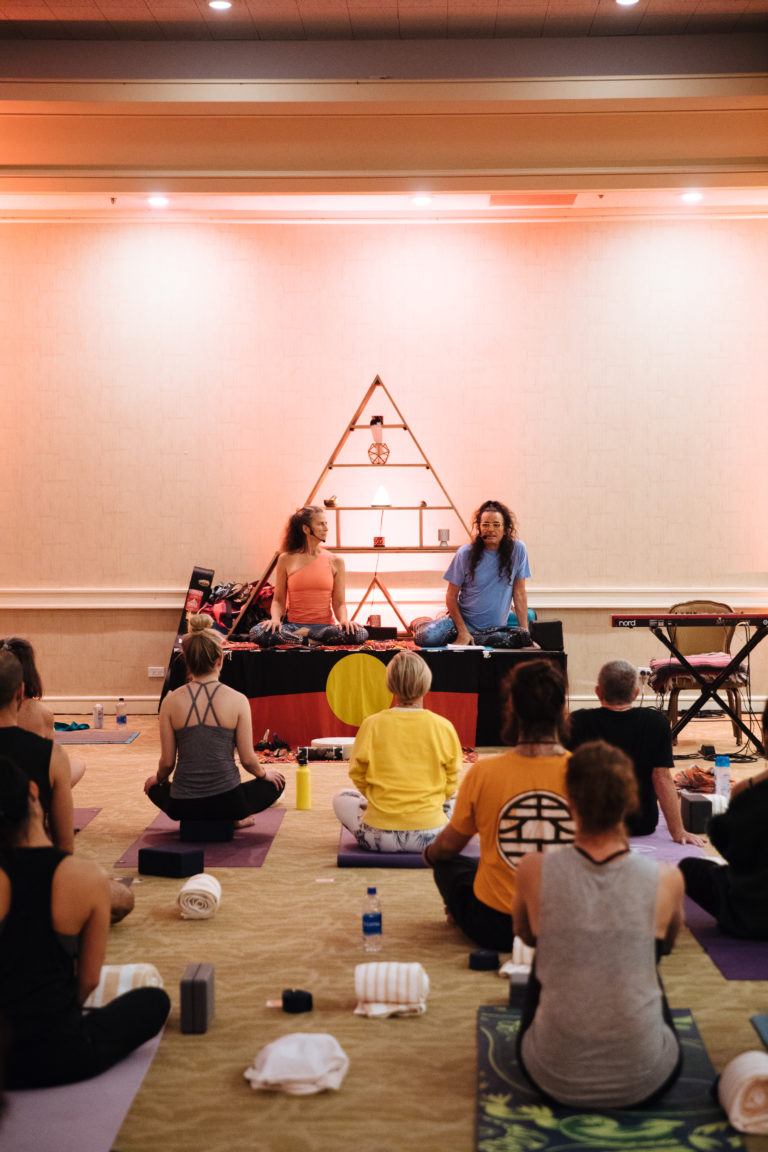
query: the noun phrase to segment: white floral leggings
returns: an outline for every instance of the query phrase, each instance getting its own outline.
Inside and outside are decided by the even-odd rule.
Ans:
[[[334,811],[341,824],[354,835],[359,847],[375,852],[398,853],[421,853],[427,845],[433,841],[442,829],[443,825],[431,829],[411,830],[384,830],[367,825],[363,819],[367,806],[367,800],[359,791],[350,788],[337,793],[333,799]],[[455,796],[443,803],[443,809],[449,819],[452,814]]]

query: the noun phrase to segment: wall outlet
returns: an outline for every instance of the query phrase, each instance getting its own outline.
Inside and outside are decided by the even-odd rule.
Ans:
[[[149,678],[165,679],[165,668],[162,666],[149,666],[147,670],[147,674]]]
[[[642,666],[638,668],[638,673],[641,681],[647,683],[650,678],[651,674],[651,669],[647,666]]]

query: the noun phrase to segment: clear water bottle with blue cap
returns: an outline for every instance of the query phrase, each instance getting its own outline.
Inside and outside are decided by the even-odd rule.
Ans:
[[[723,797],[727,799],[730,795],[730,756],[726,754],[719,754],[715,756],[714,768],[715,788],[715,794]]]
[[[367,887],[367,893],[362,918],[362,928],[363,950],[369,953],[379,952],[382,947],[382,918],[381,905],[376,887]]]

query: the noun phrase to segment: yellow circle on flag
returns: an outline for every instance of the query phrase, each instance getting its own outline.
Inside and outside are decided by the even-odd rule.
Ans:
[[[374,656],[355,652],[343,658],[334,665],[327,679],[326,694],[329,706],[336,717],[344,723],[357,727],[367,716],[390,707],[393,697],[386,684],[386,665]]]

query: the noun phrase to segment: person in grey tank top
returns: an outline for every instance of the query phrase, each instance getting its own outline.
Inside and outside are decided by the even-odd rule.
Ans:
[[[637,788],[629,757],[601,740],[583,745],[570,759],[566,774],[566,787],[577,832],[573,844],[547,854],[527,856],[519,866],[516,904],[513,915],[517,934],[536,951],[518,1038],[518,1058],[522,1069],[541,1093],[562,1104],[577,1107],[620,1108],[635,1106],[661,1096],[677,1079],[683,1059],[656,967],[658,957],[670,951],[682,921],[683,886],[677,869],[631,852],[623,820],[637,803]]]

